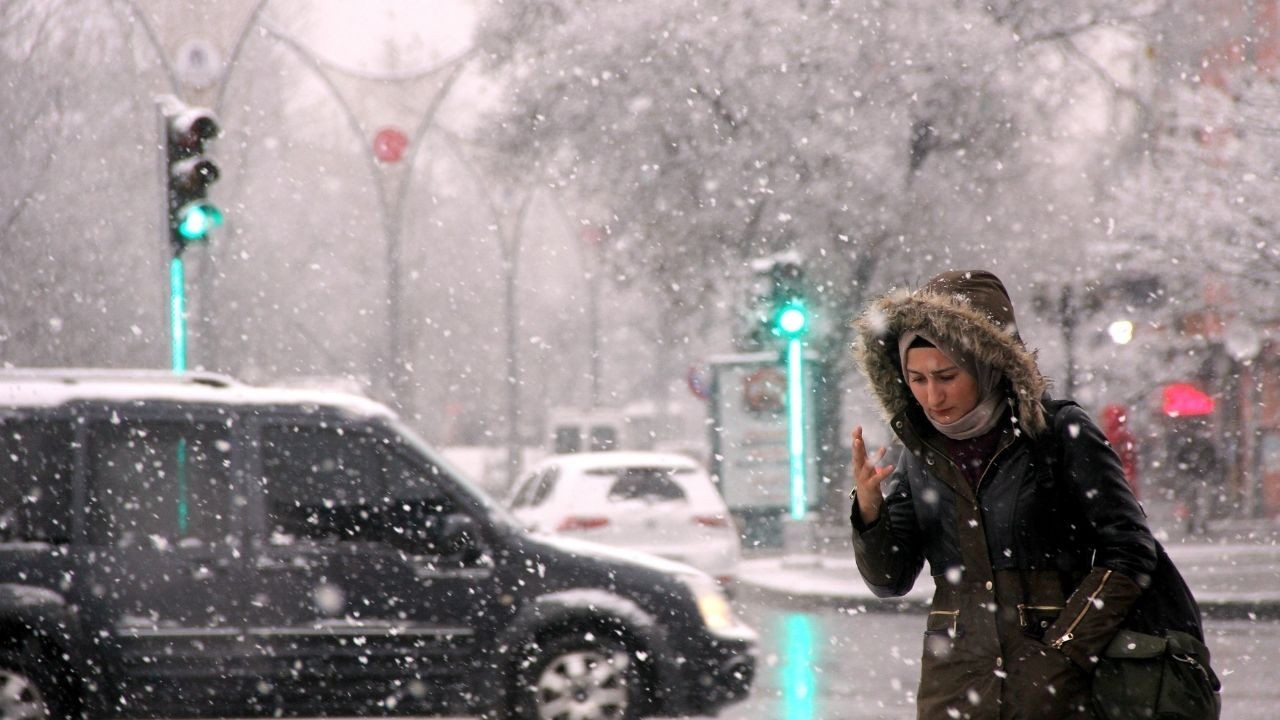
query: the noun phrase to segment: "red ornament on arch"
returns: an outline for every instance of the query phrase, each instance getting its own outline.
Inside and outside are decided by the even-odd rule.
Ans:
[[[375,157],[379,162],[388,164],[399,162],[409,145],[409,140],[404,132],[394,127],[384,127],[375,134],[373,141],[373,150]]]

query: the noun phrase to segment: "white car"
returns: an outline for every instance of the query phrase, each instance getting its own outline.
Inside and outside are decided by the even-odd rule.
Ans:
[[[531,531],[566,535],[649,553],[691,565],[726,583],[734,577],[740,554],[739,534],[723,500],[707,472],[699,464],[679,454],[615,451],[551,456],[540,463],[514,485],[506,503],[512,512]]]

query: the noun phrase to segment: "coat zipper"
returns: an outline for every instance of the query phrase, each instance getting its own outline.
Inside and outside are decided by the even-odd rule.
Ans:
[[[1064,644],[1074,639],[1074,631],[1084,617],[1090,607],[1093,607],[1096,600],[1111,575],[1113,571],[1108,569],[1105,572],[1098,586],[1090,595],[1086,604],[1074,619],[1064,634],[1052,642],[1051,646],[1056,649],[1061,649]]]
[[[989,460],[973,489],[975,498],[977,498],[978,492],[989,471],[995,464],[996,460],[1000,458],[1007,450],[1015,444],[1014,442],[1009,442],[1000,447]],[[939,450],[929,442],[920,437],[919,440],[921,444],[928,448],[936,455],[944,460],[960,473],[961,480],[965,480],[963,470],[945,453]]]
[[[989,470],[995,466],[996,462],[1004,452],[1014,445],[1012,441],[1005,444],[997,450],[989,460],[974,487],[974,493],[976,498],[982,484],[986,477]]]

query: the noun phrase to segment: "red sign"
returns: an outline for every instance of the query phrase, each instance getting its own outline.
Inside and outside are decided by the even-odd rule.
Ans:
[[[399,129],[392,127],[386,127],[377,132],[373,141],[373,152],[378,161],[384,163],[394,163],[400,161],[409,144],[407,136]]]
[[[1174,383],[1163,387],[1163,412],[1170,417],[1191,417],[1208,415],[1213,413],[1215,406],[1215,402],[1213,398],[1190,383]]]

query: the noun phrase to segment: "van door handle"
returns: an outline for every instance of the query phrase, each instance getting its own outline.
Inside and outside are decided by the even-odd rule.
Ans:
[[[196,581],[205,581],[212,580],[216,575],[226,575],[231,566],[231,561],[228,557],[214,556],[199,558],[190,558],[190,577]]]
[[[311,561],[305,558],[298,556],[286,559],[267,556],[258,556],[255,561],[254,566],[256,570],[277,571],[300,570],[308,570],[315,566]]]
[[[224,559],[217,560],[201,561],[194,564],[191,568],[191,578],[196,581],[208,581],[213,579],[218,575],[226,575],[229,569],[229,562]]]

